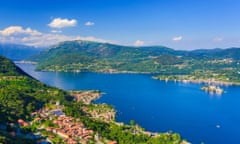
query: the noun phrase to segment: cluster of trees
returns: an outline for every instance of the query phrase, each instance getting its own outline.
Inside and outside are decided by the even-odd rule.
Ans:
[[[27,139],[23,137],[19,136],[16,137],[16,136],[11,135],[11,132],[16,131],[16,127],[8,125],[7,126],[5,131],[1,131],[0,129],[0,144],[36,144],[36,141],[35,140]],[[21,129],[21,132],[25,132],[25,130],[23,129]]]
[[[36,144],[36,141],[30,139],[26,139],[21,137],[13,137],[7,134],[0,133],[0,143],[3,144]]]
[[[0,76],[18,76],[23,74],[24,72],[17,67],[9,60],[2,56],[0,56]]]
[[[29,114],[45,105],[44,104],[49,102],[64,101],[67,96],[67,93],[63,91],[56,88],[50,87],[30,77],[17,67],[9,60],[1,56],[0,57],[0,112],[1,122],[16,122],[18,118],[30,120]]]
[[[25,76],[21,76],[19,77],[4,77],[6,78],[0,80],[0,113],[1,117],[0,121],[7,121],[16,122],[16,120],[20,118],[29,120],[30,116],[29,118],[30,113],[39,109],[45,104],[49,102],[64,101],[67,94],[64,92],[55,88],[49,87],[35,80]]]
[[[18,119],[31,120],[30,114],[35,111],[41,108],[47,104],[52,103],[68,101],[70,97],[67,93],[59,89],[52,87],[50,87],[32,78],[20,69],[12,62],[4,57],[0,56],[0,125],[9,127],[9,122],[16,123]],[[14,137],[10,135],[10,132],[17,130],[8,130],[8,128],[5,132],[0,130],[0,143],[5,143],[10,144],[21,143],[32,144],[37,142],[35,140],[27,139],[20,136]],[[29,126],[31,127],[27,127],[21,128],[22,133],[26,132],[26,133],[34,131],[35,127]]]

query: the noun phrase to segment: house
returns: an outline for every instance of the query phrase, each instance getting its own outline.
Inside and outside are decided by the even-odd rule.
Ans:
[[[21,119],[18,119],[18,123],[19,125],[24,127],[29,126],[29,123],[28,123]]]
[[[112,141],[107,144],[118,144],[117,141]]]

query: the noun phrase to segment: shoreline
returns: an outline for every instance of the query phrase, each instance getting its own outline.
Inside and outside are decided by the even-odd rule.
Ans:
[[[33,61],[21,60],[19,61],[12,61],[16,64],[28,64],[37,65],[38,63]]]
[[[152,76],[152,78],[156,80],[167,81],[172,81],[185,83],[206,84],[222,85],[225,86],[240,86],[240,82],[223,81],[213,80],[212,78],[206,79],[173,79],[165,77],[164,78],[160,78],[157,76]],[[55,72],[72,73],[92,73],[109,74],[141,74],[150,75],[159,74],[161,73],[155,72],[144,72],[126,71],[116,71],[112,72],[106,71],[81,71],[75,70],[71,71],[57,70],[36,70],[35,68],[35,71],[44,72]],[[30,64],[34,65],[38,64],[36,62],[28,61],[14,61],[14,63],[21,64]]]
[[[128,126],[130,125],[125,123],[128,128],[127,130],[126,128],[126,132],[133,134],[133,135],[142,134],[150,136],[152,138],[156,136],[156,137],[160,136],[159,137],[163,135],[172,136],[170,135],[174,134],[176,133],[160,132],[155,133],[157,132],[152,133],[154,132],[145,131],[141,131],[137,129],[133,131],[129,128],[131,128],[131,126]],[[89,111],[89,112],[93,118],[93,116],[94,116],[98,117],[97,118],[102,116],[102,113],[100,113],[99,112],[100,111]],[[84,91],[76,91],[77,93],[81,92],[80,93],[85,91],[86,93],[87,91],[83,90]],[[62,106],[58,104],[61,104],[59,103],[57,104],[56,102],[57,107],[58,106]],[[93,98],[94,101],[94,96],[89,99]],[[98,109],[102,110],[101,107]],[[89,91],[87,92],[91,92],[92,91],[91,90]],[[115,123],[117,121],[114,121],[114,125]],[[96,91],[95,92],[97,91],[94,90],[92,92]],[[95,97],[95,98],[99,98],[97,97],[99,96]],[[103,94],[102,91],[101,94]],[[91,110],[90,107],[89,110]],[[108,105],[110,104],[105,104]],[[114,107],[113,109],[115,110]],[[91,99],[90,101],[92,101]],[[93,106],[95,106],[94,104]],[[97,112],[99,113],[97,113],[95,112]],[[104,115],[106,115],[105,113]],[[71,116],[70,114],[69,116]],[[176,134],[178,134],[177,132]],[[183,140],[182,142],[184,142]]]
[[[156,131],[152,131],[146,130],[142,127],[136,123],[134,126],[132,126],[129,124],[122,122],[116,121],[115,117],[116,119],[117,110],[109,104],[107,103],[102,103],[94,104],[94,101],[102,97],[103,93],[104,95],[105,93],[98,90],[71,90],[67,92],[73,93],[75,92],[79,94],[80,91],[80,93],[84,93],[86,92],[90,94],[88,95],[84,95],[90,98],[90,103],[83,103],[87,105],[88,105],[92,104],[96,106],[106,105],[112,107],[109,109],[108,110],[108,114],[110,113],[109,110],[113,112],[113,119],[111,120],[104,121],[102,118],[102,120],[107,123],[114,123],[115,125],[122,126],[133,127],[134,130],[135,128],[135,132],[132,133],[135,134],[143,134],[152,137],[157,137],[161,135],[161,134],[165,134],[170,135],[175,133],[171,131],[171,130],[163,132]],[[191,144],[190,142],[185,139],[184,138],[181,142],[181,144]],[[98,93],[99,95],[97,97],[92,95],[95,93]],[[91,115],[92,114],[86,111],[85,112]],[[91,117],[94,119],[94,116]],[[72,95],[72,96],[76,97],[73,95]]]
[[[225,86],[240,86],[240,82],[232,82],[220,81],[208,79],[197,79],[199,80],[191,79],[164,79],[153,76],[152,78],[156,80],[167,81],[165,82],[170,81],[178,82],[187,83],[202,84],[218,85]]]
[[[67,72],[74,73],[87,73],[85,72],[95,73],[110,74],[158,74],[160,73],[154,72],[143,72],[127,71],[117,71],[113,72],[103,71],[81,71],[75,70],[71,71],[65,70],[45,70],[39,69],[41,70],[37,70],[35,71],[46,72],[60,72],[69,73]],[[25,64],[27,64],[26,62]],[[29,62],[28,64],[30,64]]]

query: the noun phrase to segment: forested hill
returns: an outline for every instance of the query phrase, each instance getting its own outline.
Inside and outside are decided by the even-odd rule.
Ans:
[[[207,69],[209,66],[209,64],[203,65],[205,63],[216,60],[231,59],[236,62],[240,59],[240,48],[219,49],[184,51],[176,50],[169,48],[161,46],[137,47],[123,46],[105,43],[92,42],[88,41],[66,41],[68,42],[63,42],[46,50],[35,56],[32,60],[40,62],[37,67],[38,70],[57,71],[76,71],[81,72],[81,71],[104,72],[136,72],[159,73],[189,73],[197,68],[202,69]]]
[[[14,64],[13,62],[2,56],[0,56],[0,143],[6,143],[10,144],[21,143],[37,143],[33,140],[29,139],[23,139],[23,137],[13,137],[8,134],[15,130],[15,129],[11,127],[7,124],[11,123],[15,124],[20,119],[28,121],[32,121],[31,113],[43,107],[48,103],[56,103],[58,100],[63,102],[68,95],[63,91],[56,88],[50,87],[34,79],[29,76]],[[7,129],[5,131],[4,128],[6,125]]]
[[[25,71],[24,73],[22,70],[15,66],[16,65],[9,60],[2,56],[0,56],[0,76],[16,76],[25,75]]]
[[[32,59],[39,62],[38,69],[43,70],[58,70],[76,71],[74,70],[81,71],[88,71],[107,72],[112,70],[115,71],[139,71],[143,72],[146,70],[152,70],[156,69],[153,63],[153,59],[162,59],[157,56],[162,55],[166,55],[167,57],[170,55],[174,55],[176,52],[172,49],[165,47],[140,47],[142,48],[135,47],[131,47],[116,45],[105,43],[101,43],[86,41],[69,41],[67,42],[63,42],[43,52],[39,55]],[[173,59],[178,59],[176,56],[170,57]]]
[[[186,52],[184,56],[188,56],[195,59],[204,59],[208,60],[219,59],[227,59],[240,60],[240,48],[228,48],[226,49],[217,48],[213,49],[203,49],[195,50],[187,52]]]
[[[14,63],[4,57],[0,56],[0,118],[1,116],[0,122],[16,122],[20,118],[30,120],[29,114],[35,110],[41,108],[45,103],[64,100],[66,94],[62,91],[56,88],[50,87],[28,76],[27,74],[17,67],[16,67]]]

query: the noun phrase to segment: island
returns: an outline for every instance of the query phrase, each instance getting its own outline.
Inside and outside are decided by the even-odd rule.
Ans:
[[[203,86],[202,85],[201,90],[203,90],[210,93],[222,94],[224,91],[223,89],[217,86],[211,85],[207,86]]]

